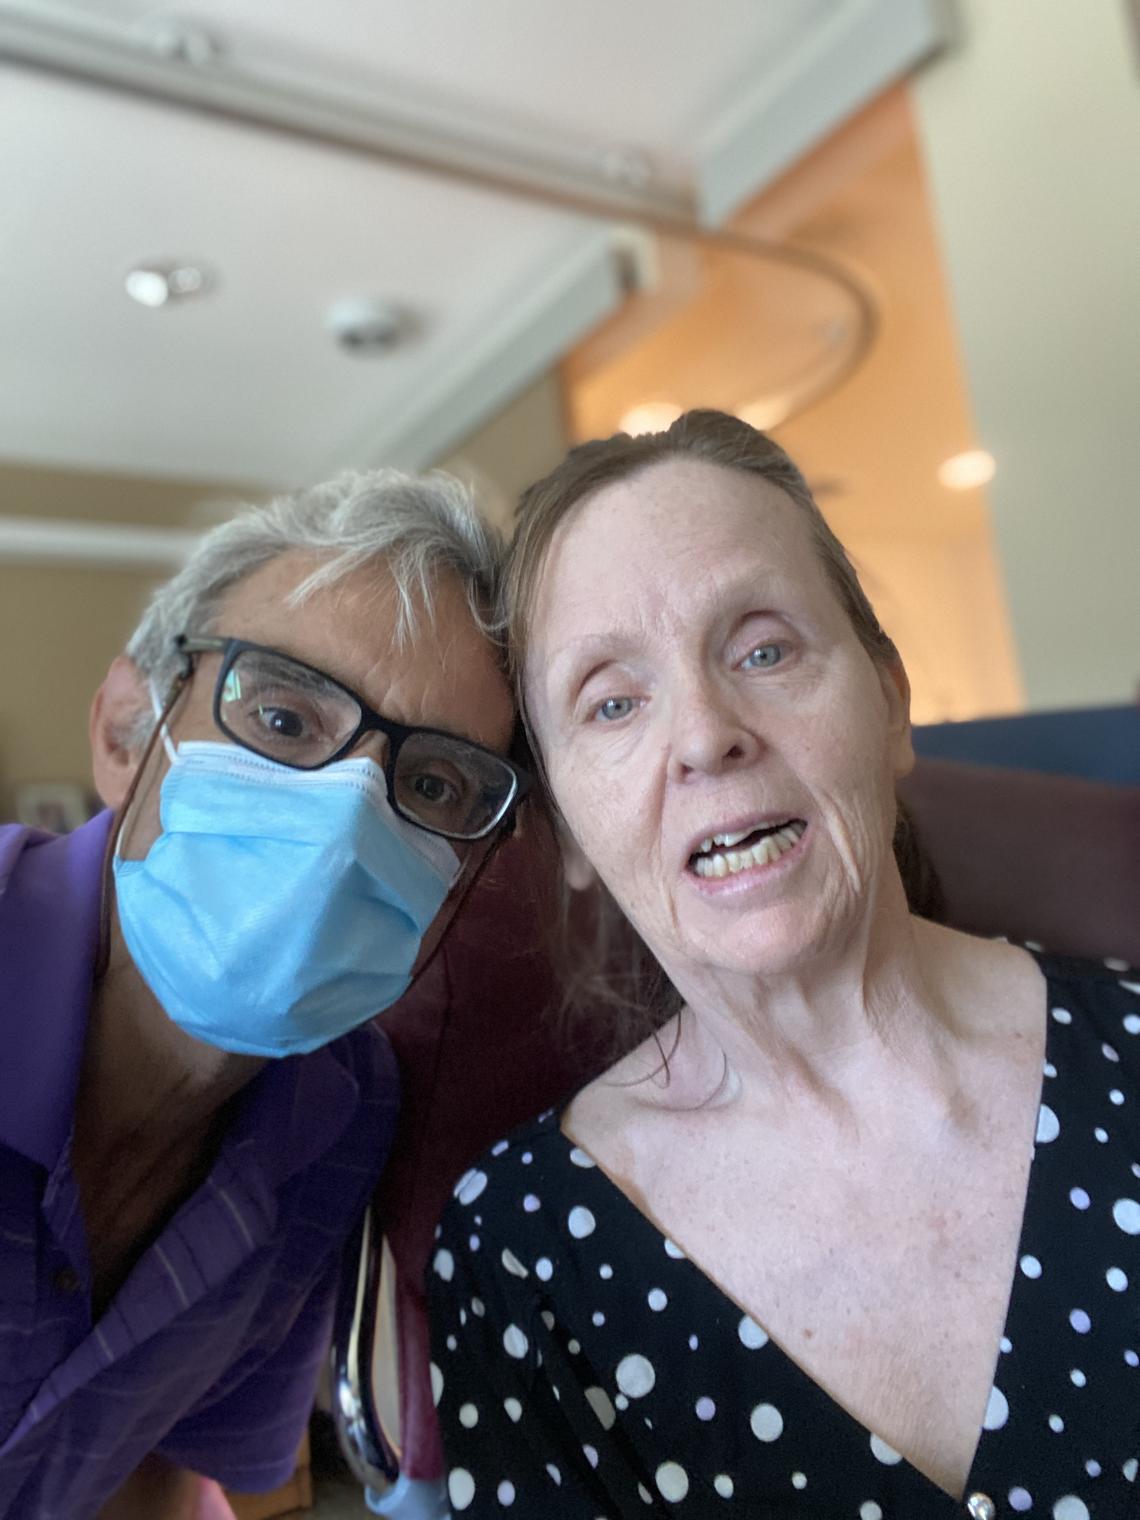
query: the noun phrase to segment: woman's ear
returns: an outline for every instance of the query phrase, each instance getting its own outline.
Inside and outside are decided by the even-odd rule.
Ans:
[[[562,861],[564,878],[568,886],[575,891],[585,891],[590,889],[597,879],[595,870],[563,821],[559,819],[557,823],[557,832]]]
[[[134,661],[121,654],[113,662],[106,677],[93,698],[89,719],[89,736],[92,754],[93,777],[98,794],[107,807],[118,808],[125,798],[142,754],[133,741],[138,728],[139,714],[150,711],[145,682]]]
[[[888,716],[888,742],[894,777],[898,780],[911,772],[915,762],[910,719],[910,691],[909,680],[901,659],[896,654],[891,660],[878,666],[880,679],[886,700]]]

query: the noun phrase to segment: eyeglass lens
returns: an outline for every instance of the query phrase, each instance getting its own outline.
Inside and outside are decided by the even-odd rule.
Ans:
[[[332,681],[282,656],[255,650],[239,651],[225,676],[218,704],[220,726],[236,741],[271,760],[302,769],[314,769],[328,762],[350,739],[361,723],[362,709],[352,695]],[[442,733],[412,732],[399,747],[393,780],[394,803],[401,813],[429,829],[460,838],[476,838],[497,820],[514,791],[515,781],[511,768],[491,753]]]

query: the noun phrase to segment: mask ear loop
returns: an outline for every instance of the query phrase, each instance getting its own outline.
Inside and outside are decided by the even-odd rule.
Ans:
[[[167,722],[192,673],[189,657],[183,656],[183,668],[174,676],[165,701],[157,710],[157,720],[144,747],[122,803],[113,821],[104,854],[101,872],[101,894],[98,948],[93,971],[93,981],[98,982],[106,972],[109,961],[111,938],[111,910],[113,891],[113,865],[126,822],[157,740],[161,737],[169,752],[171,747],[167,731]]]

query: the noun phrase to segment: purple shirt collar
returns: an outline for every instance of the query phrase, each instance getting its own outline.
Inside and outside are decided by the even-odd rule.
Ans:
[[[0,828],[0,1026],[3,1030],[4,1058],[0,1065],[0,1141],[50,1170],[54,1166],[70,1133],[91,995],[93,969],[98,945],[101,871],[113,814],[104,812],[69,835],[58,837],[18,826]]]
[[[70,1136],[90,1006],[93,972],[98,946],[102,868],[114,814],[106,810],[69,835],[59,837],[18,826],[0,826],[0,1020],[5,1052],[0,1065],[0,1142],[51,1171]],[[231,1128],[227,1148],[242,1149],[272,1189],[278,1187],[322,1154],[342,1132],[356,1106],[358,1087],[348,1068],[334,1055],[338,1042],[310,1055],[273,1061],[250,1083]]]

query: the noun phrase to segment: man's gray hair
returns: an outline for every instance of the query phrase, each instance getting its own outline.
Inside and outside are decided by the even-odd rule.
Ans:
[[[391,574],[399,598],[394,638],[401,644],[416,631],[418,607],[433,617],[433,588],[438,573],[450,571],[458,578],[478,627],[490,631],[503,547],[499,536],[479,515],[470,492],[460,481],[439,471],[416,477],[386,467],[367,472],[345,471],[326,483],[278,497],[263,507],[247,508],[206,534],[178,573],[155,592],[126,649],[162,702],[181,664],[174,645],[178,635],[225,632],[214,625],[226,590],[265,564],[288,551],[306,551],[328,557],[289,594],[288,606],[299,607],[317,588],[337,583],[363,564],[382,558]],[[141,713],[135,740],[144,742],[153,724],[153,714]]]

